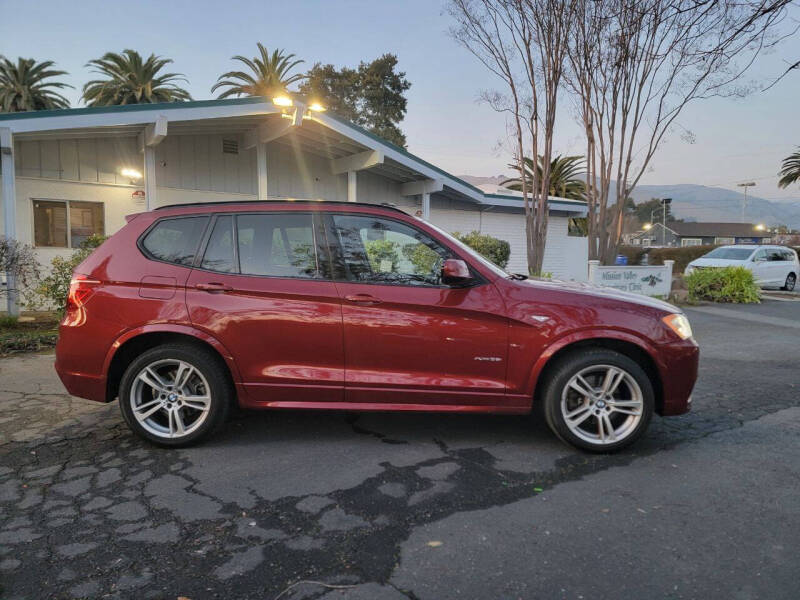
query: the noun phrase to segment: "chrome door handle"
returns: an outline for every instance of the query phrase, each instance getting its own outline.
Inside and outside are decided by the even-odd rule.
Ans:
[[[204,291],[213,292],[224,292],[233,290],[232,286],[226,284],[218,283],[199,283],[195,285],[196,289]]]
[[[382,301],[368,294],[354,294],[345,296],[345,298],[347,301],[359,304],[378,304]]]

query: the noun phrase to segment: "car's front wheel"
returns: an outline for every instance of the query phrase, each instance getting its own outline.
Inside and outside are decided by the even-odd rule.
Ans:
[[[787,277],[784,285],[781,289],[788,291],[793,291],[795,287],[796,283],[796,276],[794,273],[790,273]]]
[[[604,348],[590,348],[571,353],[558,361],[545,384],[543,398],[545,416],[549,426],[561,439],[574,446],[593,452],[611,452],[619,450],[635,442],[646,430],[652,416],[654,404],[654,394],[652,385],[646,373],[638,363],[623,354]]]
[[[184,344],[163,345],[146,351],[130,364],[122,377],[119,394],[121,412],[128,426],[140,437],[162,446],[181,447],[195,443],[208,436],[225,420],[232,397],[232,391],[223,366],[217,357],[204,349]]]

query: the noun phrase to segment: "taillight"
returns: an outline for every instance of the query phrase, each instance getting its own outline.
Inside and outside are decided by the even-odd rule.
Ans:
[[[100,281],[92,279],[85,275],[79,274],[74,274],[71,280],[67,301],[67,310],[77,309],[83,306],[88,299],[93,293]]]

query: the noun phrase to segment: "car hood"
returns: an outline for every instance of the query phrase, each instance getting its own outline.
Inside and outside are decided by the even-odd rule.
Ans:
[[[693,267],[721,267],[742,266],[746,266],[748,262],[747,260],[735,260],[711,258],[705,258],[701,257],[690,262],[689,265]]]
[[[671,303],[652,297],[624,291],[609,287],[603,287],[588,283],[532,278],[518,282],[522,285],[526,285],[545,290],[546,289],[574,293],[599,298],[603,298],[655,309],[670,313],[682,313],[680,309]]]

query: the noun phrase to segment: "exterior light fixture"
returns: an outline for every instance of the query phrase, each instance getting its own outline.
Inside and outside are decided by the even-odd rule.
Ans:
[[[308,107],[310,111],[315,112],[323,112],[327,110],[325,106],[318,102],[312,102]]]
[[[766,230],[766,226],[763,224],[757,224],[754,228],[758,231],[762,231]]]
[[[138,180],[142,179],[142,175],[140,171],[130,168],[124,168],[119,172],[122,176],[130,179],[131,180]]]
[[[282,94],[272,98],[272,101],[275,106],[285,107],[289,107],[293,106],[293,102],[292,98],[284,94]]]
[[[645,223],[643,226],[643,230],[648,231],[653,227],[652,223]]]

